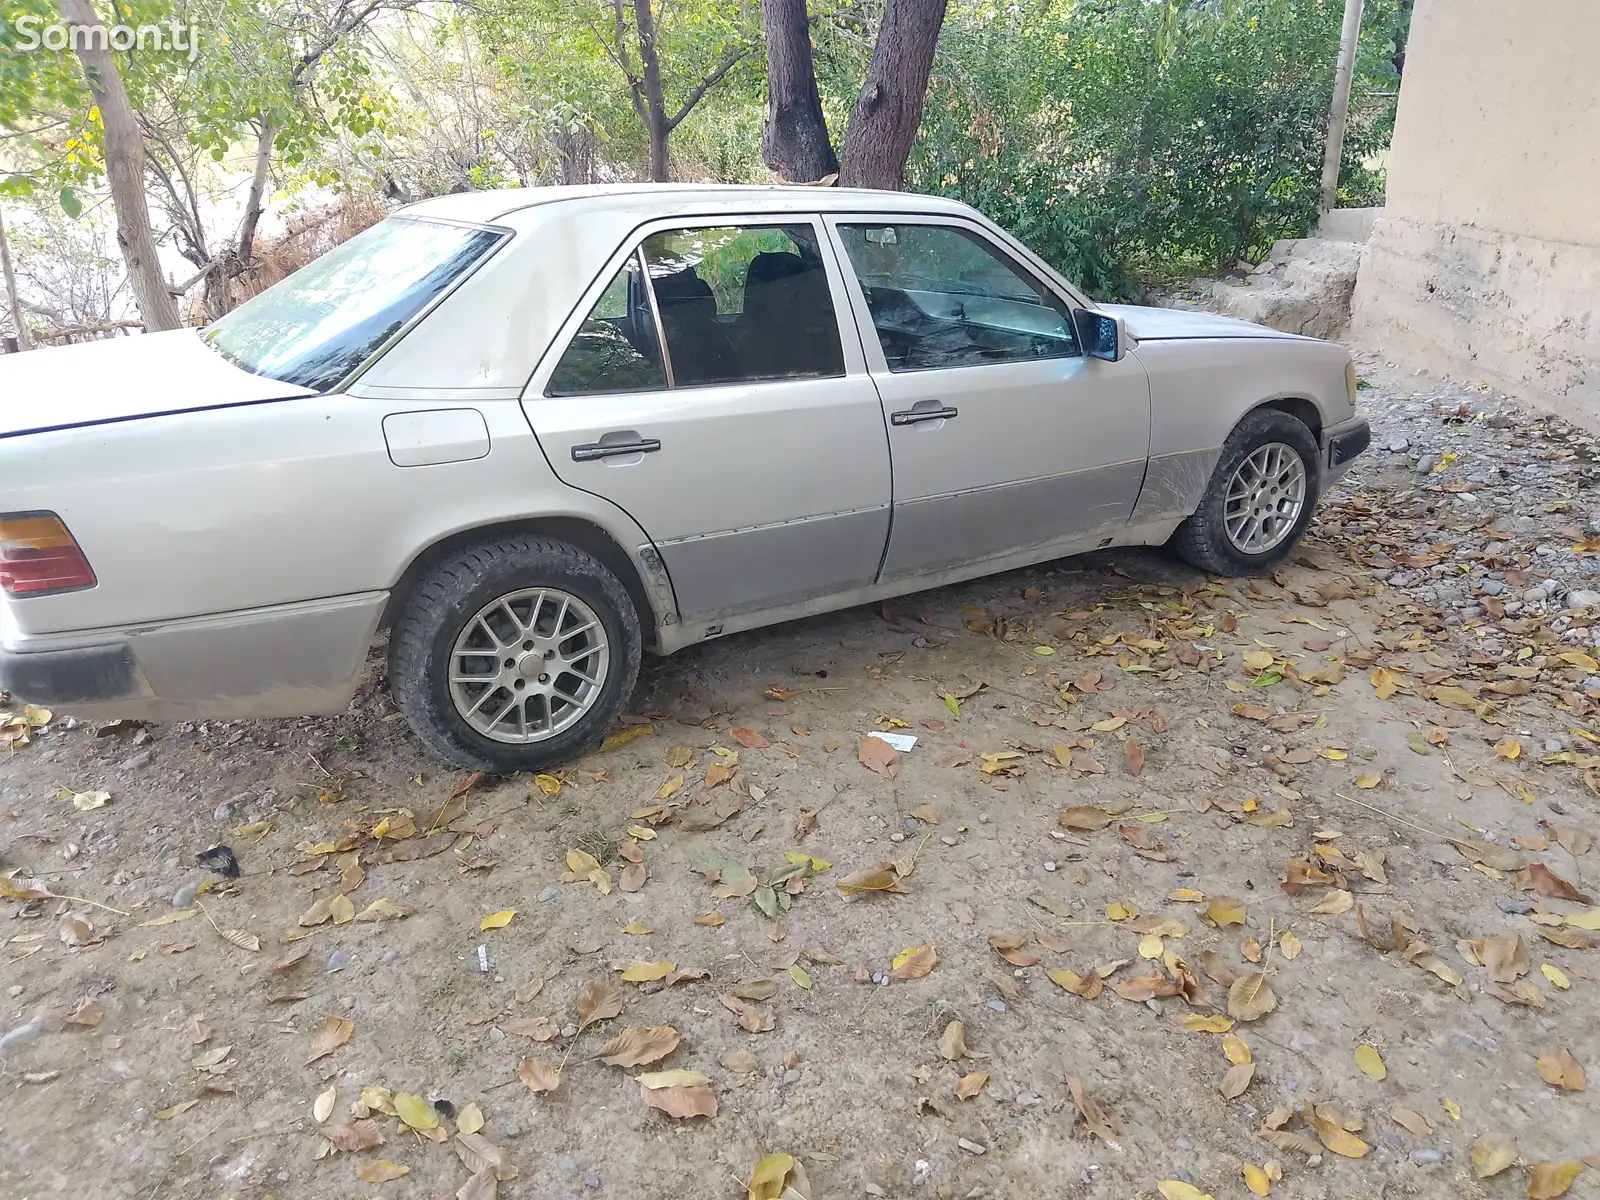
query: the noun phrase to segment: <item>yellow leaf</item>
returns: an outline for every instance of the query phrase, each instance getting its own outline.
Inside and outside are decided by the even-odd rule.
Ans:
[[[779,1200],[789,1176],[795,1165],[795,1160],[790,1154],[776,1153],[767,1156],[760,1161],[752,1175],[748,1187],[748,1200]]]
[[[199,907],[194,907],[173,911],[140,923],[138,927],[162,926],[188,920],[198,915],[201,911]]]
[[[569,871],[576,875],[587,876],[589,872],[599,869],[600,865],[597,859],[582,850],[570,849],[566,853],[566,861]]]
[[[1550,964],[1541,964],[1541,972],[1549,982],[1559,989],[1565,990],[1571,987],[1568,977],[1561,970]]]
[[[319,1124],[324,1123],[331,1114],[337,1098],[337,1084],[331,1084],[315,1098],[313,1106],[313,1114],[315,1121]]]
[[[654,932],[653,927],[641,921],[635,920],[622,928],[621,932],[626,935],[635,936],[644,936]]]
[[[549,796],[556,795],[561,789],[562,785],[561,780],[552,775],[540,773],[536,775],[535,784],[542,793]]]
[[[644,1088],[655,1090],[671,1087],[692,1087],[709,1085],[712,1080],[698,1072],[686,1069],[676,1069],[658,1072],[642,1073],[635,1078]]]
[[[1442,1106],[1450,1117],[1454,1120],[1459,1121],[1461,1117],[1462,1111],[1457,1103],[1447,1097],[1442,1100]]]
[[[812,986],[811,976],[796,962],[789,967],[788,972],[792,980],[803,989],[810,990]]]
[[[1106,912],[1108,920],[1119,921],[1130,919],[1138,915],[1138,910],[1123,902],[1113,902],[1107,906]]]
[[[600,752],[604,753],[624,746],[641,737],[655,733],[652,724],[639,724],[629,726],[607,737],[601,744]]]
[[[657,836],[656,832],[650,828],[638,825],[629,825],[626,831],[629,836],[637,840],[644,841],[656,840]]]
[[[609,895],[612,890],[612,879],[609,873],[602,868],[596,868],[589,872],[587,877],[603,895]]]
[[[1532,1200],[1550,1200],[1565,1195],[1582,1169],[1584,1164],[1578,1160],[1558,1163],[1542,1163],[1532,1165],[1526,1194]]]
[[[1270,1194],[1270,1179],[1262,1169],[1248,1163],[1243,1165],[1242,1170],[1247,1187],[1254,1195],[1264,1197]]]
[[[1280,950],[1286,960],[1293,960],[1298,956],[1302,948],[1300,940],[1291,932],[1285,932],[1280,939]]]
[[[161,1120],[168,1120],[180,1115],[198,1104],[198,1099],[191,1099],[158,1111],[154,1114],[155,1118]]]
[[[1187,1013],[1176,1022],[1184,1028],[1195,1032],[1226,1033],[1233,1027],[1233,1021],[1220,1015],[1204,1015],[1197,1013]]]
[[[1470,1156],[1475,1175],[1479,1179],[1485,1179],[1504,1171],[1513,1165],[1519,1156],[1519,1150],[1514,1139],[1504,1133],[1491,1132],[1479,1138],[1473,1145]]]
[[[1237,1065],[1254,1061],[1251,1052],[1247,1044],[1239,1036],[1232,1034],[1228,1034],[1223,1039],[1222,1044],[1225,1055],[1230,1063]]]
[[[479,1132],[484,1126],[484,1117],[478,1105],[474,1102],[469,1103],[459,1110],[457,1122],[458,1133],[471,1134]]]
[[[516,914],[516,909],[506,909],[484,917],[480,922],[480,931],[502,928],[509,924]]]
[[[1056,652],[1054,648],[1046,645],[1035,645],[1032,650],[1036,655],[1045,656],[1053,656]]]
[[[1243,656],[1243,661],[1245,665],[1253,670],[1262,671],[1272,666],[1275,657],[1270,653],[1263,650],[1246,652]]]
[[[1335,1154],[1350,1158],[1362,1158],[1370,1152],[1370,1146],[1333,1120],[1318,1114],[1310,1117],[1310,1122],[1324,1146]]]
[[[1160,959],[1164,953],[1164,945],[1161,937],[1153,934],[1148,934],[1141,937],[1138,948],[1140,956],[1147,959]]]
[[[1341,761],[1348,758],[1348,753],[1343,750],[1335,748],[1325,748],[1318,751],[1319,755],[1327,759],[1335,761]]]
[[[625,982],[642,983],[664,978],[677,969],[676,963],[665,961],[637,962],[621,972],[620,978]]]
[[[684,776],[679,774],[663,783],[655,794],[655,799],[667,799],[682,788],[684,781]]]
[[[370,1183],[381,1183],[401,1178],[409,1173],[410,1168],[385,1159],[361,1163],[355,1172],[362,1181]]]
[[[1520,742],[1513,738],[1507,738],[1495,744],[1494,750],[1496,757],[1507,760],[1515,760],[1520,756],[1522,749]]]
[[[1157,1183],[1158,1189],[1164,1200],[1215,1200],[1212,1196],[1185,1182],[1173,1180],[1162,1180]]]
[[[436,1128],[439,1124],[439,1118],[435,1109],[422,1097],[411,1093],[399,1092],[393,1095],[392,1102],[396,1113],[407,1126],[420,1131]]]
[[[1354,1053],[1354,1058],[1357,1066],[1368,1078],[1377,1081],[1381,1081],[1387,1077],[1387,1070],[1377,1049],[1369,1045],[1364,1044],[1357,1047]]]
[[[1569,926],[1588,931],[1600,931],[1600,907],[1595,907],[1580,913],[1569,915],[1565,918],[1564,923]]]
[[[1379,699],[1389,699],[1395,692],[1398,685],[1397,681],[1392,673],[1382,667],[1374,669],[1370,676],[1370,680]]]
[[[1382,781],[1382,773],[1370,770],[1357,777],[1356,786],[1361,789],[1368,790],[1378,787]]]

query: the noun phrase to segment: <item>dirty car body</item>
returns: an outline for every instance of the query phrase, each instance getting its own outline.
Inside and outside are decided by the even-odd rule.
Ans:
[[[1348,355],[1335,345],[1205,314],[1095,304],[980,213],[945,199],[851,190],[664,185],[492,191],[412,205],[211,326],[0,358],[0,687],[86,717],[225,718],[333,713],[348,706],[379,625],[391,623],[391,687],[429,746],[454,761],[501,769],[538,764],[591,746],[626,701],[642,648],[665,654],[722,635],[1107,546],[1168,543],[1210,570],[1244,574],[1282,559],[1301,533],[1317,498],[1367,443]]]

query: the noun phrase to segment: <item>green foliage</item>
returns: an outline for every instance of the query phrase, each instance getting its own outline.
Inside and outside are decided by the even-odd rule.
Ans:
[[[912,188],[965,199],[1008,227],[1065,273],[1099,295],[1128,296],[1143,282],[1182,272],[1218,271],[1265,251],[1277,237],[1302,235],[1315,215],[1342,10],[1340,0],[1237,0],[1209,3],[1037,0],[1026,9],[960,8],[947,21],[918,144],[908,167]],[[1345,144],[1345,178],[1355,184],[1351,199],[1370,197],[1377,181],[1359,165],[1387,140],[1370,105],[1355,104]],[[1374,87],[1374,52],[1369,48],[1355,89],[1358,96]],[[1394,8],[1393,0],[1379,0],[1371,9]]]

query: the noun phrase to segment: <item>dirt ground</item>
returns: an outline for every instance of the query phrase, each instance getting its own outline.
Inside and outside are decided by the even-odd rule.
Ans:
[[[97,730],[59,715],[0,764],[0,879],[51,898],[0,898],[0,1196],[37,1197],[484,1197],[517,1197],[738,1198],[763,1155],[782,1151],[803,1163],[807,1197],[1248,1197],[1250,1182],[1283,1196],[1330,1199],[1555,1195],[1566,1177],[1547,1165],[1600,1154],[1600,1106],[1580,1075],[1600,1064],[1600,965],[1593,902],[1566,899],[1600,878],[1600,719],[1594,625],[1564,608],[1593,583],[1585,523],[1600,517],[1590,439],[1478,393],[1361,362],[1376,445],[1327,503],[1299,558],[1268,580],[1212,582],[1156,551],[1095,555],[715,642],[645,667],[626,741],[550,778],[485,780],[436,813],[464,780],[423,756],[375,674],[350,713],[334,719]],[[652,1090],[598,1056],[624,1026],[672,1026],[682,1043],[642,1072],[699,1071]],[[439,1102],[431,1139],[387,1111],[402,1092]],[[870,729],[917,737],[895,763],[859,761]],[[195,855],[221,842],[237,853],[238,880],[202,869]],[[576,1031],[580,988],[586,1004],[622,995],[621,1014]],[[1566,1195],[1600,1197],[1600,1160],[1591,1156]],[[110,802],[81,811],[70,795],[100,790]]]

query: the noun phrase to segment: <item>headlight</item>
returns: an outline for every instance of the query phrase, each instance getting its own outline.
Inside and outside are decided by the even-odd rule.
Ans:
[[[1357,405],[1358,387],[1357,376],[1353,361],[1347,361],[1345,368],[1345,378],[1349,403],[1353,410]]]

